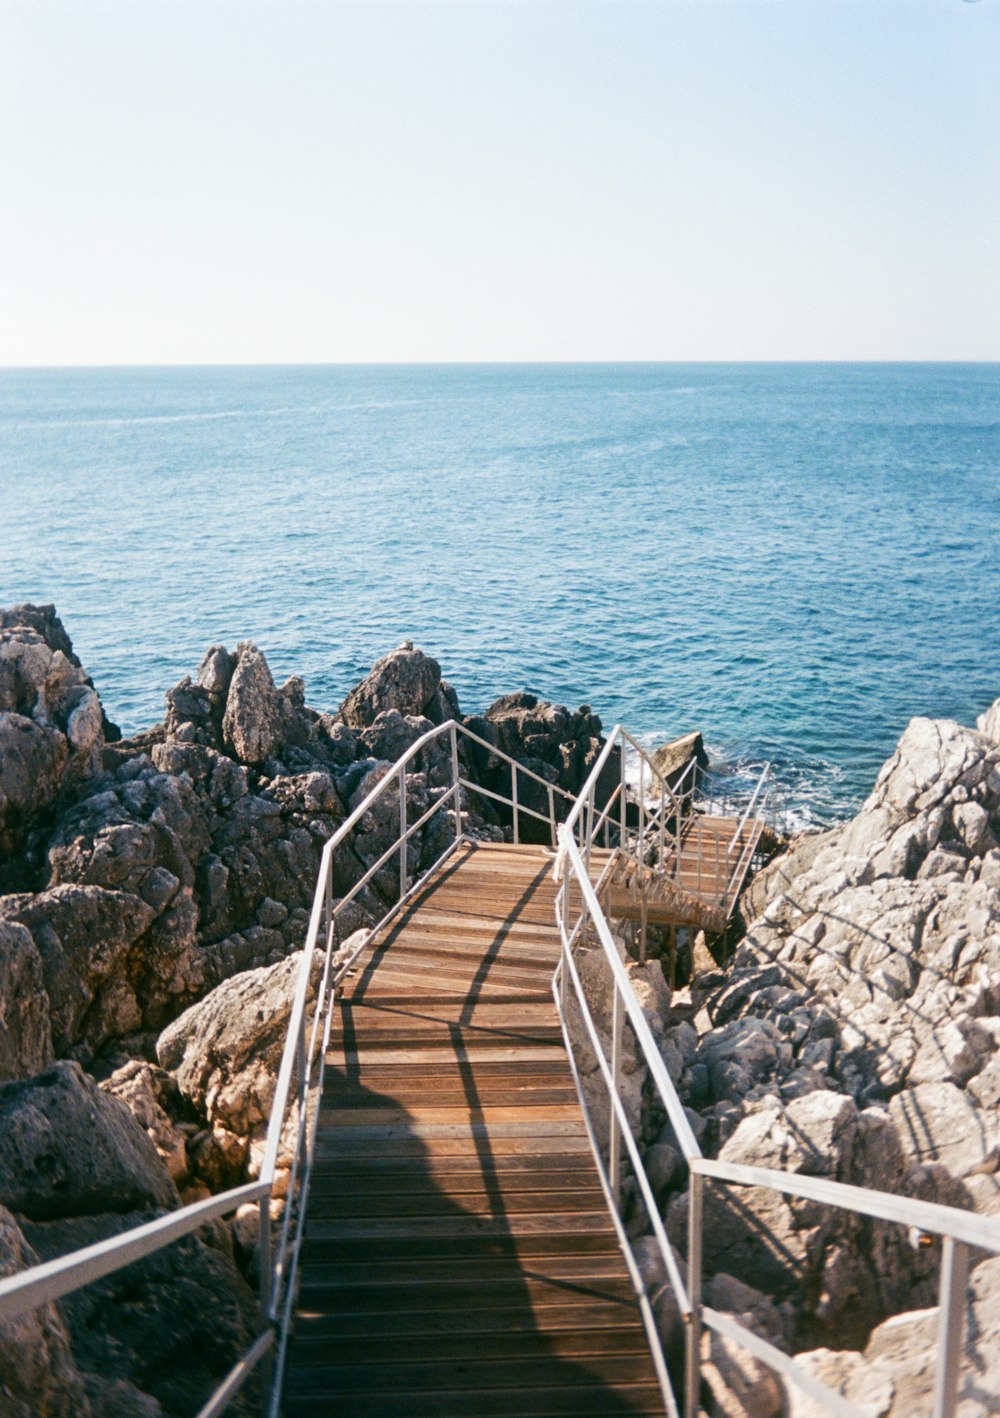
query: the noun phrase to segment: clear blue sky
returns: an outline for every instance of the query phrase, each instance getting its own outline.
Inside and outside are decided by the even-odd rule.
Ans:
[[[1000,359],[1000,0],[322,0],[0,0],[0,364],[566,359]]]

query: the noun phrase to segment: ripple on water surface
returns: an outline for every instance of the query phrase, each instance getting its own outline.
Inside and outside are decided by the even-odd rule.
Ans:
[[[1000,366],[819,366],[638,365],[0,371],[0,602],[54,600],[110,711],[130,731],[161,717],[165,687],[195,668],[208,644],[256,638],[279,677],[303,674],[311,703],[330,709],[378,654],[410,637],[438,656],[468,711],[520,686],[623,721],[651,740],[700,726],[719,760],[747,775],[768,758],[802,814],[822,821],[856,808],[909,717],[923,713],[969,721],[1000,693]]]

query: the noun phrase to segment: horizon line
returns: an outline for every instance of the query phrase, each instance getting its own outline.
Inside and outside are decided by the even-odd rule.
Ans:
[[[291,360],[129,361],[125,362],[0,364],[0,373],[186,369],[324,369],[391,368],[604,367],[716,366],[721,365],[759,366],[898,365],[959,366],[1000,364],[999,357],[964,357],[859,358],[845,357],[748,358],[590,359],[479,359]]]

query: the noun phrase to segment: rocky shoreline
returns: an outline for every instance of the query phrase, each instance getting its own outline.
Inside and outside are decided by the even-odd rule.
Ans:
[[[380,660],[333,714],[309,709],[301,679],[278,686],[254,644],[210,648],[196,674],[167,692],[164,723],[124,741],[111,723],[52,606],[0,612],[0,1276],[255,1176],[323,844],[396,758],[433,726],[454,717],[556,787],[577,793],[604,743],[598,718],[513,693],[467,719],[434,660],[407,644]],[[914,719],[857,817],[832,831],[800,837],[753,882],[740,905],[747,930],[725,970],[702,953],[703,969],[672,996],[658,963],[631,966],[639,997],[706,1153],[729,1160],[788,1168],[1000,1215],[1000,700],[975,728]],[[879,1418],[928,1413],[938,1253],[891,1227],[762,1194],[708,1191],[707,1299],[717,1309],[735,1314]],[[252,1334],[257,1212],[247,1211],[46,1309],[0,1327],[0,1397],[5,1418],[182,1418],[194,1411]],[[706,1408],[711,1414],[812,1415],[812,1409],[755,1361],[706,1336]],[[670,1236],[685,1250],[686,1170],[632,1053],[627,1089]],[[1000,1260],[983,1258],[971,1275],[969,1343],[978,1389],[959,1412],[966,1418],[1000,1404]],[[368,815],[336,861],[335,896],[344,896],[395,837],[391,806]],[[447,789],[450,765],[433,743],[407,774],[407,791],[419,811]],[[399,881],[391,865],[342,914],[343,937],[381,916]],[[462,826],[474,835],[501,841],[511,822],[489,798],[475,794]],[[469,745],[462,771],[485,789],[504,789],[500,761]],[[448,829],[439,813],[414,842],[411,870],[431,864]],[[641,1206],[628,1220],[656,1285],[656,1259]],[[665,1293],[659,1311],[668,1350],[677,1353],[680,1325]],[[599,1016],[603,975],[597,958],[580,966]]]

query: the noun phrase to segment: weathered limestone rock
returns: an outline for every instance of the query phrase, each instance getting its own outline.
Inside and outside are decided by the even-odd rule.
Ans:
[[[49,997],[46,992],[41,958],[29,932],[22,926],[0,916],[0,1082],[32,1075],[51,1062],[53,1055]]]
[[[265,659],[252,641],[245,641],[237,645],[237,662],[230,679],[222,728],[226,745],[241,761],[256,765],[263,764],[274,752],[281,740],[282,718],[278,692]]]
[[[151,1141],[122,1102],[101,1091],[76,1063],[61,1062],[28,1081],[0,1084],[0,1135],[5,1141],[0,1153],[0,1204],[26,1217],[39,1220],[148,1206],[169,1207],[177,1203],[177,1193]]]
[[[797,1360],[817,1378],[876,1418],[908,1418],[929,1413],[933,1404],[939,1313],[937,1307],[901,1313],[883,1322],[872,1333],[864,1352],[819,1350],[798,1355]],[[1000,1256],[983,1262],[972,1273],[968,1294],[963,1357],[957,1407],[958,1418],[983,1418],[1000,1410]],[[787,1384],[789,1418],[821,1418],[828,1412]]]
[[[100,1085],[103,1090],[124,1102],[136,1120],[145,1130],[174,1182],[179,1184],[185,1180],[189,1169],[185,1134],[174,1122],[170,1111],[177,1111],[180,1100],[176,1082],[169,1073],[137,1058],[122,1066]]]
[[[995,1172],[1000,1162],[1000,1133],[995,1116],[974,1106],[972,1099],[951,1082],[920,1084],[900,1094],[889,1103],[889,1112],[897,1126],[907,1152],[918,1162],[940,1161],[957,1177]]]
[[[5,1418],[95,1418],[81,1375],[75,1362],[66,1327],[55,1305],[49,1303],[10,1320],[0,1320],[0,1410]],[[13,1216],[0,1205],[0,1278],[11,1276],[37,1263],[39,1258],[26,1241]]]
[[[761,1189],[711,1188],[705,1193],[705,1273],[723,1271],[776,1297],[794,1301],[801,1335],[835,1334],[863,1337],[874,1323],[918,1296],[932,1297],[935,1267],[926,1255],[911,1250],[898,1228]],[[874,1108],[859,1112],[851,1099],[824,1089],[781,1103],[774,1097],[763,1097],[738,1125],[718,1153],[721,1160],[821,1176],[889,1191],[906,1190],[907,1165],[896,1130],[885,1112]],[[669,1204],[668,1227],[675,1244],[682,1245],[687,1214],[687,1196],[678,1196]],[[926,1178],[927,1199],[939,1199],[932,1178]]]
[[[997,699],[987,712],[977,718],[977,727],[979,731],[995,742],[1000,743],[1000,699]]]
[[[228,1229],[219,1223],[207,1226],[124,1269],[84,1287],[61,1302],[77,1363],[100,1381],[91,1387],[105,1411],[119,1418],[119,1410],[109,1407],[116,1383],[128,1418],[158,1418],[158,1410],[169,1418],[189,1418],[235,1362],[250,1339],[254,1302],[235,1265]],[[153,1219],[154,1212],[140,1211],[26,1224],[25,1235],[43,1261],[103,1240]],[[147,1396],[160,1408],[142,1403]]]
[[[302,955],[300,951],[272,967],[247,972],[230,978],[168,1026],[157,1041],[157,1056],[161,1067],[174,1073],[180,1092],[213,1124],[217,1123],[243,1139],[269,1117]],[[317,952],[309,999],[313,998],[323,963]]]
[[[67,883],[32,896],[0,898],[0,915],[27,928],[40,956],[45,986],[50,1002],[52,1041],[57,1053],[64,1053],[82,1037],[92,1046],[140,1027],[144,1013],[135,995],[141,973],[132,950],[146,934],[156,914],[140,897],[127,892]]]
[[[687,772],[692,761],[697,764],[697,769],[705,769],[710,765],[701,733],[695,731],[679,737],[655,749],[650,755],[652,763],[671,786],[676,786],[679,781]],[[693,779],[697,776],[697,771],[685,780],[684,790],[694,786]]]
[[[8,612],[0,611],[0,857],[14,857],[27,845],[32,827],[53,804],[65,784],[77,783],[100,772],[105,722],[97,694],[75,656],[52,607],[22,606]],[[7,880],[16,880],[16,863],[8,863]]]
[[[434,722],[442,722],[448,715],[442,715],[435,701],[441,681],[440,667],[436,661],[407,641],[399,648],[376,662],[367,676],[349,694],[341,706],[341,717],[349,728],[360,731],[374,725],[379,715],[386,711],[395,710],[402,716],[426,716]],[[427,713],[438,708],[438,713]]]

